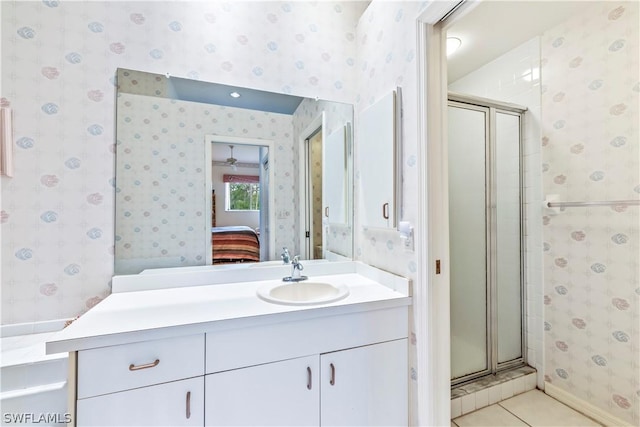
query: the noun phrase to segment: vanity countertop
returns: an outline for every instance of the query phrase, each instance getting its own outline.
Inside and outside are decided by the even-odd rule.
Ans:
[[[265,301],[257,296],[256,292],[259,287],[280,282],[276,280],[251,281],[221,284],[113,293],[70,325],[52,337],[46,344],[47,354],[72,351],[194,334],[292,321],[411,305],[411,297],[367,277],[371,275],[355,273],[314,276],[312,280],[348,286],[350,292],[347,297],[337,301],[323,304],[302,306],[276,304]]]

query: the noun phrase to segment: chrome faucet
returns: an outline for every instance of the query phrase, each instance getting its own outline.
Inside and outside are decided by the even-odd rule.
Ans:
[[[282,280],[286,282],[297,282],[309,279],[307,276],[303,276],[299,273],[304,267],[299,261],[299,257],[300,256],[296,255],[291,262],[292,266],[292,271],[291,275],[283,278]]]
[[[281,259],[283,260],[283,264],[289,264],[290,262],[290,255],[288,249],[285,247],[283,247],[283,251],[281,255]]]

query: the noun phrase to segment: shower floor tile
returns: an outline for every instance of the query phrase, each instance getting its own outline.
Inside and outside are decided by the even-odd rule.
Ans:
[[[452,398],[460,397],[464,395],[476,392],[500,384],[507,382],[513,379],[536,373],[535,369],[529,366],[522,366],[522,367],[500,372],[494,375],[487,375],[486,377],[480,378],[468,384],[457,386],[452,389]]]
[[[451,423],[451,427],[516,426],[529,426],[533,427],[552,426],[556,427],[593,426],[600,426],[602,425],[563,404],[549,396],[539,390],[532,390],[501,402],[453,419]]]

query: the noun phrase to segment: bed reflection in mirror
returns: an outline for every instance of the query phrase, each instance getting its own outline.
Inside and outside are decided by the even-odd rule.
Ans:
[[[353,171],[351,150],[353,109],[349,104],[295,97],[137,71],[120,69],[117,74],[116,151],[115,274],[139,273],[144,269],[277,260],[283,247],[306,258],[350,259],[353,251],[352,225]],[[323,166],[333,172],[344,171],[344,178],[326,185],[319,197],[309,196],[308,173],[312,166],[304,156],[306,133],[316,125],[322,129]],[[319,227],[322,238],[313,243],[313,253],[307,253],[311,234],[310,223],[305,220],[313,209],[332,214],[322,216]],[[325,147],[328,142],[338,140],[334,135],[343,135],[340,149]],[[243,150],[255,149],[254,158],[245,160]],[[218,258],[214,248],[224,241],[228,242],[226,247],[218,247]],[[240,98],[229,97],[230,92],[239,92]],[[219,233],[221,227],[229,228],[226,235]],[[325,170],[319,180],[328,182]],[[336,152],[341,154],[336,160],[330,156]]]

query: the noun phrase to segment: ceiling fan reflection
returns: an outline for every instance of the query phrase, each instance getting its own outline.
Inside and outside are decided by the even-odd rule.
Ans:
[[[234,172],[239,168],[258,168],[260,164],[256,163],[244,162],[240,162],[235,158],[233,156],[233,150],[234,146],[229,144],[230,150],[230,157],[227,158],[226,161],[215,161],[217,160],[212,161],[212,166],[225,166],[230,167]]]

